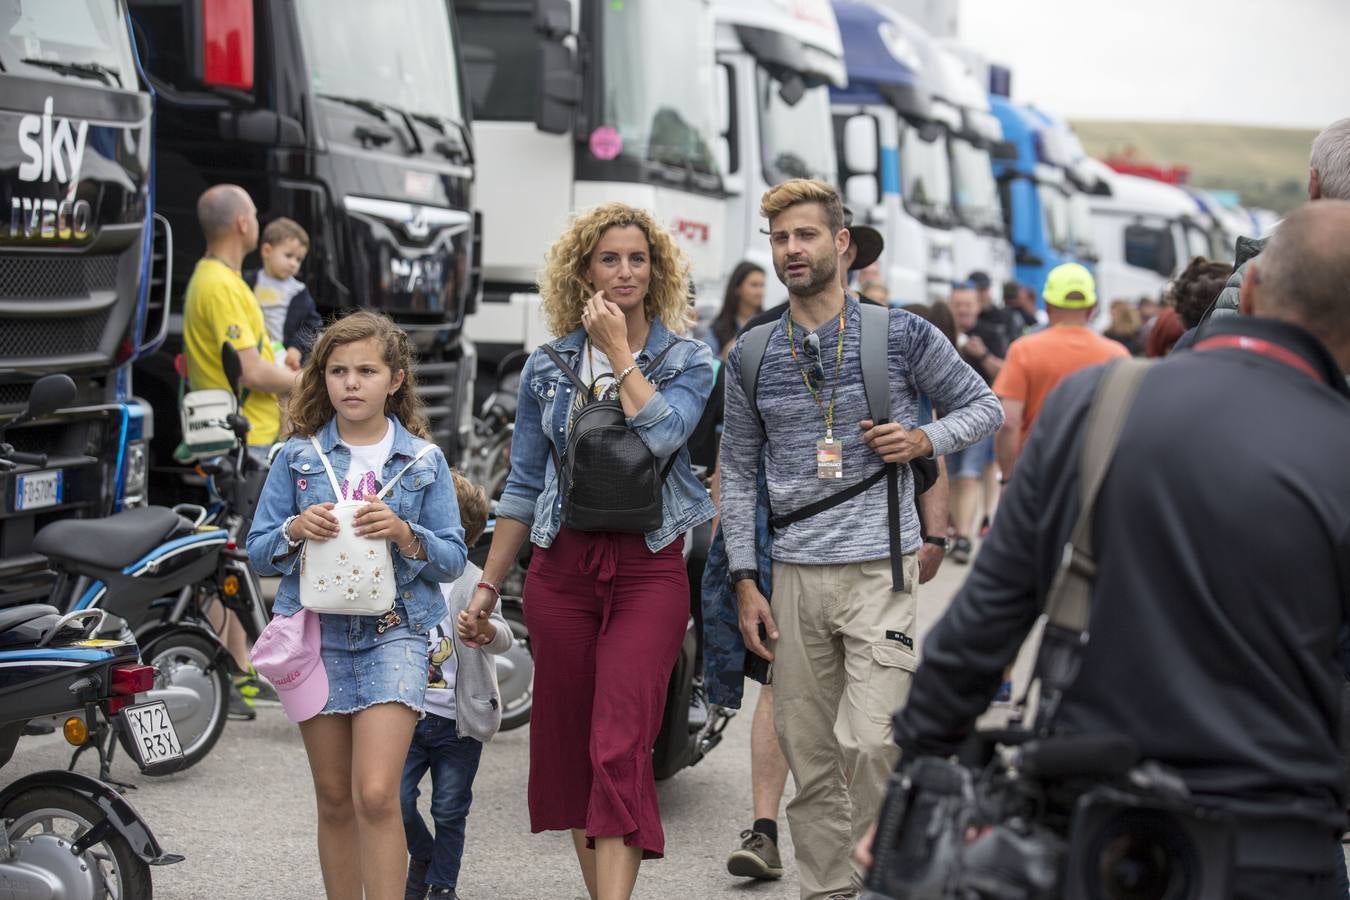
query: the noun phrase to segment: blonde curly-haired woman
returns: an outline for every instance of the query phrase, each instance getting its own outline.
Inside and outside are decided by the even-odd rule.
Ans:
[[[684,531],[713,517],[714,507],[690,468],[686,443],[701,415],[714,379],[708,345],[683,336],[688,302],[686,259],[669,234],[644,210],[610,202],[580,214],[551,248],[540,281],[544,316],[556,338],[549,345],[596,398],[620,400],[627,425],[663,465],[674,460],[661,487],[661,522],[646,533],[580,531],[563,524],[556,460],[563,455],[581,392],[543,347],[531,354],[522,374],[509,477],[498,506],[495,533],[472,609],[491,609],[497,598],[497,586],[527,537],[535,544],[527,580],[525,611],[536,666],[528,798],[533,832],[570,829],[591,900],[620,900],[631,896],[641,860],[663,856],[664,840],[651,761],[652,746],[660,727],[668,679],[684,634],[689,610],[689,587],[681,550]],[[460,636],[474,641],[472,623]]]

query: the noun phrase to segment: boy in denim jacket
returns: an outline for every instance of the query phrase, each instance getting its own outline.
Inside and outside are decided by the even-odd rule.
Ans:
[[[405,890],[406,900],[455,898],[464,844],[466,820],[472,800],[472,784],[478,768],[483,743],[491,739],[500,726],[501,717],[495,663],[488,654],[503,654],[512,647],[513,637],[508,624],[498,611],[478,625],[479,634],[490,638],[479,648],[469,647],[457,639],[453,622],[462,614],[482,574],[480,568],[469,561],[459,579],[442,587],[449,615],[430,631],[429,681],[425,697],[426,716],[417,724],[402,776],[400,798],[410,860]],[[485,493],[458,472],[452,472],[466,544],[472,548],[485,529],[489,506]],[[417,809],[418,785],[430,769],[432,783],[431,812],[435,827],[434,839]]]

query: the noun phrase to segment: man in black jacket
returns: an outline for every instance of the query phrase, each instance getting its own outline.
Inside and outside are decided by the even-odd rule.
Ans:
[[[1083,666],[1055,721],[1062,731],[1128,734],[1143,755],[1175,769],[1198,799],[1226,806],[1239,819],[1237,897],[1336,897],[1334,873],[1327,866],[1345,826],[1339,711],[1338,631],[1350,605],[1350,396],[1344,376],[1350,360],[1350,203],[1325,199],[1291,213],[1243,282],[1242,315],[1211,323],[1190,352],[1158,364],[1144,380],[1099,495],[1094,525],[1097,572]],[[1101,368],[1070,376],[1050,397],[1000,508],[1000,515],[967,582],[927,641],[907,706],[896,716],[896,739],[906,754],[950,753],[970,731],[1040,612],[1078,511],[1078,456],[1087,413]]]

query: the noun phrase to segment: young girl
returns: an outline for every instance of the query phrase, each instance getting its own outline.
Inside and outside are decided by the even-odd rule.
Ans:
[[[331,539],[339,533],[333,504],[343,499],[369,501],[352,521],[356,534],[390,542],[395,582],[388,586],[390,609],[384,616],[321,615],[322,658],[330,689],[321,713],[300,723],[316,791],[320,861],[328,900],[396,900],[402,896],[407,855],[399,801],[400,776],[414,729],[424,705],[429,631],[447,615],[439,584],[459,577],[467,554],[450,471],[439,448],[417,457],[427,445],[428,428],[410,375],[413,359],[408,336],[383,316],[359,311],[333,323],[321,334],[289,405],[295,433],[272,464],[247,541],[250,562],[259,575],[283,575],[274,603],[274,614],[287,617],[300,611],[301,546]],[[399,482],[380,499],[376,496],[393,477]],[[335,497],[324,456],[341,495]]]

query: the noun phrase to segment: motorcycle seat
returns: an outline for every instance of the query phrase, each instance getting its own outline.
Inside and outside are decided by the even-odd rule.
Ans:
[[[107,569],[122,569],[134,563],[179,531],[185,521],[174,510],[163,507],[150,506],[130,509],[105,518],[59,520],[41,528],[32,542],[32,551],[46,555],[56,566],[66,563],[81,564]]]
[[[43,617],[60,615],[55,607],[44,604],[28,604],[0,610],[0,634],[18,626]]]

